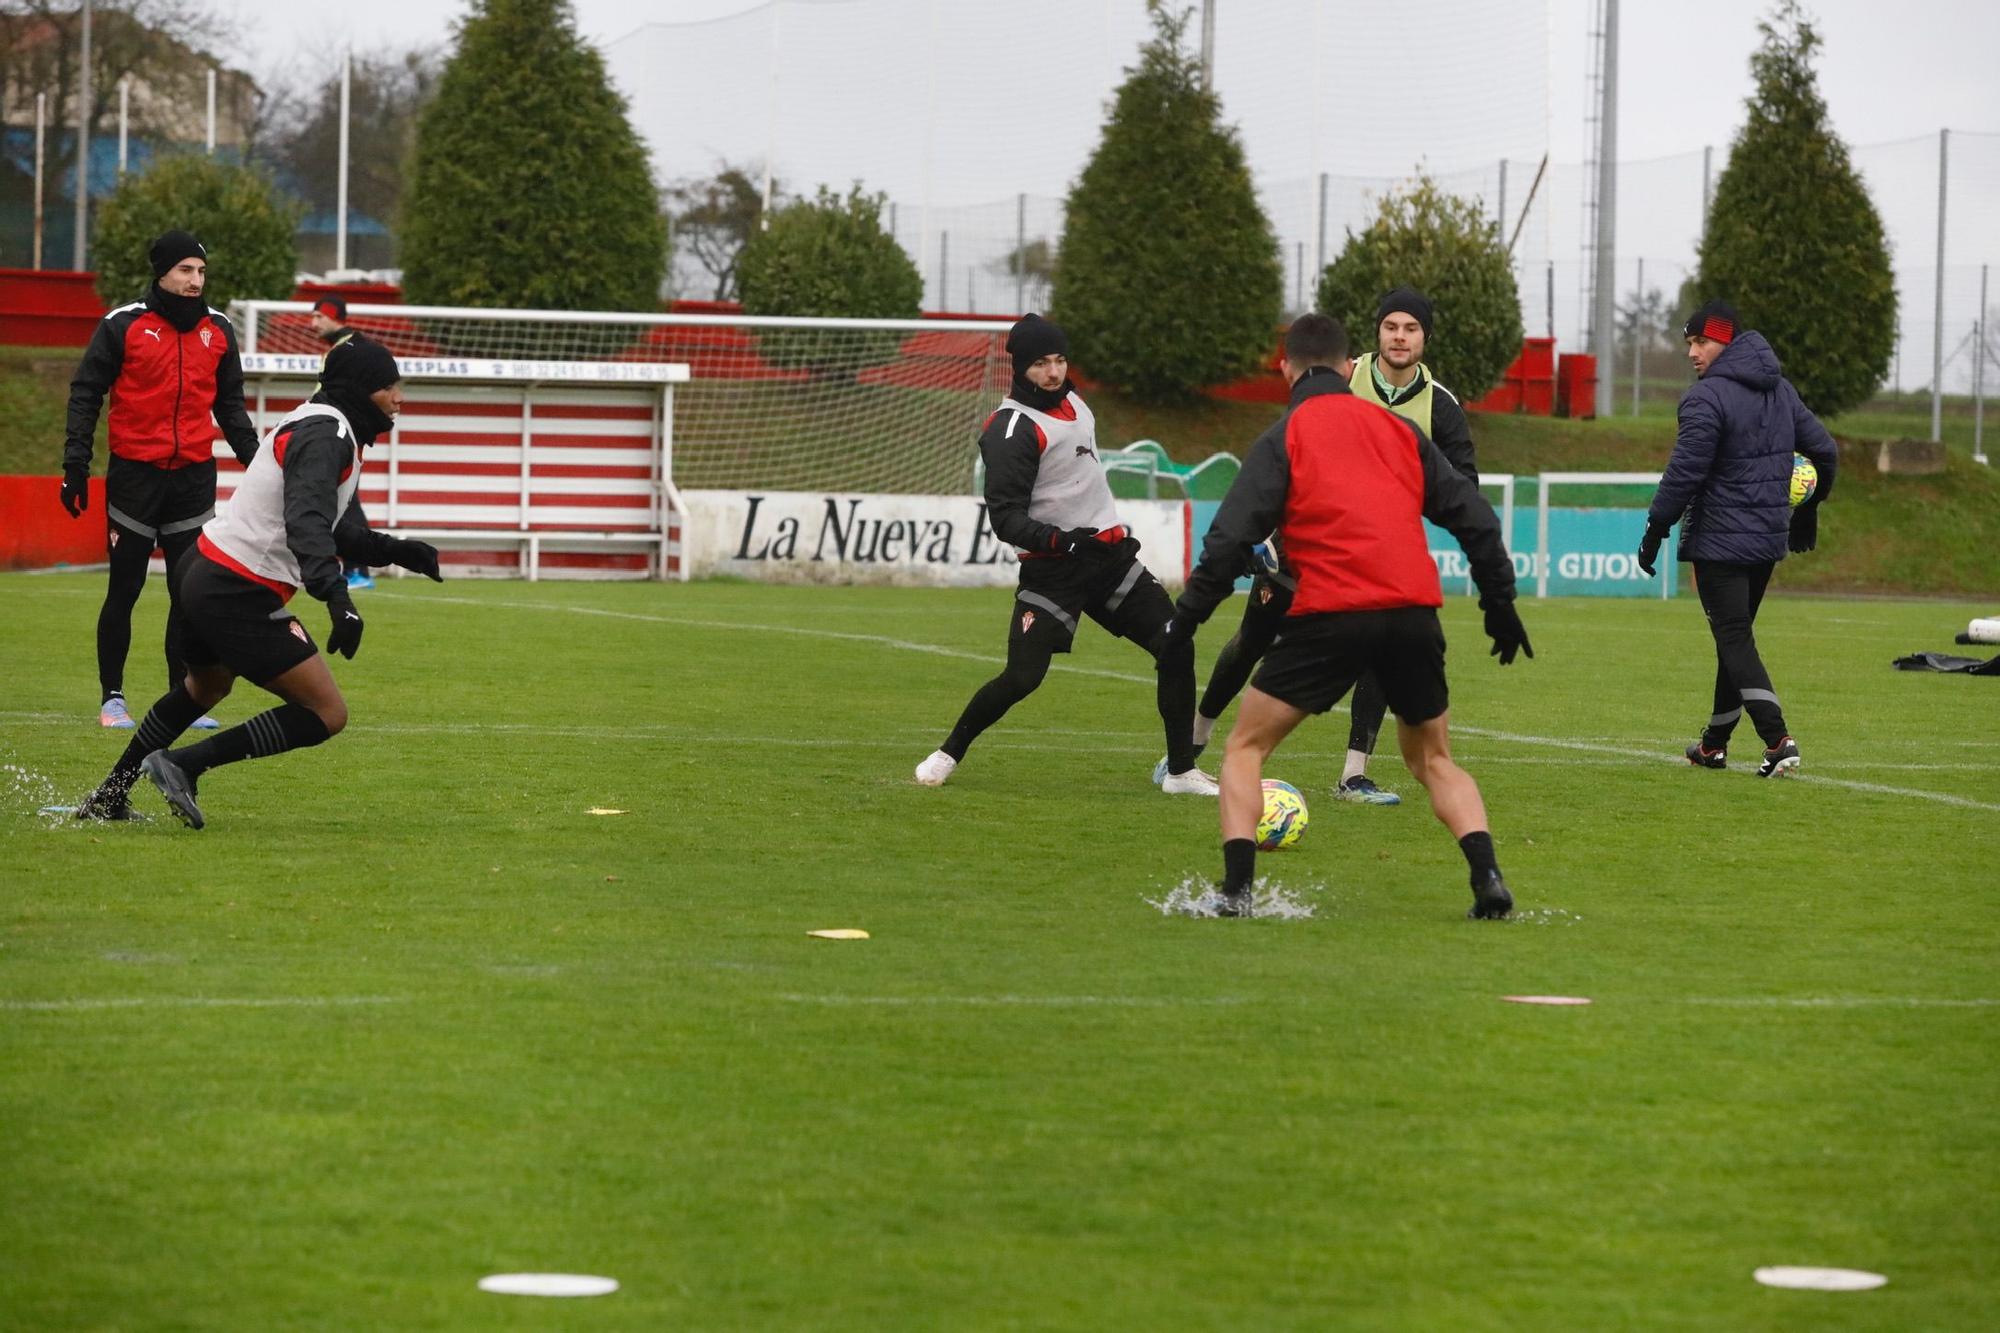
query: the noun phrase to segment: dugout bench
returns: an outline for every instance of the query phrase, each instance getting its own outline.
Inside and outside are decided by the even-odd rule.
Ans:
[[[528,578],[687,578],[680,540],[685,508],[671,480],[674,387],[691,378],[686,364],[493,360],[461,357],[402,357],[405,404],[393,430],[367,449],[359,497],[375,528],[437,545],[451,574]],[[321,359],[312,355],[244,354],[245,398],[260,437],[313,392]],[[243,471],[226,447],[216,449],[218,505],[232,493]]]

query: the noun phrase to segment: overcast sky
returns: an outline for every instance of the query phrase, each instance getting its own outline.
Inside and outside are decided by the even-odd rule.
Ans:
[[[1885,7],[1879,0],[1810,0],[1825,42],[1819,73],[1836,129],[1853,144],[1934,133],[1939,127],[2000,132],[2000,4],[1992,0],[1928,0]],[[1620,158],[1646,158],[1728,143],[1749,87],[1747,58],[1757,42],[1756,23],[1769,6],[1749,0],[1623,0],[1621,22]],[[254,44],[253,66],[261,75],[303,51],[337,46],[345,33],[362,46],[442,43],[464,0],[342,0],[338,6],[220,0],[241,14]],[[1592,0],[1545,0],[1551,54],[1549,145],[1557,161],[1581,160],[1583,95]],[[581,31],[606,47],[649,23],[700,21],[761,8],[765,0],[574,0]],[[1372,36],[1379,32],[1383,0],[1320,0],[1330,25],[1360,23]],[[921,34],[884,33],[883,61],[874,73],[921,64]],[[1421,31],[1398,21],[1393,58],[1423,69]],[[1485,0],[1497,12],[1533,15],[1536,0]],[[938,0],[941,5],[1005,10],[1007,0]],[[1230,8],[1269,7],[1261,0],[1215,0],[1222,26]],[[1430,3],[1408,0],[1401,8],[1419,25]],[[1076,14],[1091,15],[1098,0],[1073,0]],[[1288,0],[1287,9],[1303,16],[1313,0]],[[905,62],[895,59],[898,39],[912,48]],[[1139,11],[1144,0],[1106,0]],[[1005,53],[994,53],[996,71],[1007,65]],[[827,0],[788,0],[798,6]]]

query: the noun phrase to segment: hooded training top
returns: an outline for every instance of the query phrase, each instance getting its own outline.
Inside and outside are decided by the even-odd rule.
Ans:
[[[205,556],[242,577],[271,589],[287,602],[301,585],[322,602],[346,588],[337,555],[368,566],[389,563],[390,537],[372,530],[356,497],[362,465],[360,445],[346,415],[330,403],[309,401],[292,410],[279,422],[251,462],[225,511],[205,525],[197,545]]]
[[[248,465],[258,437],[244,405],[242,366],[233,327],[224,313],[204,306],[192,325],[183,332],[167,317],[157,283],[145,299],[114,309],[100,321],[73,377],[67,414],[64,469],[89,469],[99,409],[109,393],[108,443],[112,455],[168,470],[211,461],[217,425],[238,460]]]
[[[1442,589],[1421,519],[1427,519],[1451,532],[1465,551],[1483,601],[1511,601],[1515,593],[1514,573],[1495,514],[1474,483],[1456,471],[1435,444],[1411,422],[1353,395],[1344,379],[1327,367],[1315,367],[1293,386],[1290,409],[1257,439],[1207,533],[1200,561],[1190,576],[1179,606],[1203,620],[1231,591],[1252,545],[1276,528],[1298,586],[1287,616],[1442,605]]]
[[[1838,460],[1835,443],[1782,374],[1777,356],[1761,334],[1749,330],[1728,343],[1679,402],[1677,440],[1649,511],[1649,525],[1662,529],[1682,521],[1678,559],[1742,563],[1773,563],[1785,559],[1791,514],[1789,486],[1795,451],[1811,459],[1820,476],[1814,502],[1823,502],[1831,492]]]

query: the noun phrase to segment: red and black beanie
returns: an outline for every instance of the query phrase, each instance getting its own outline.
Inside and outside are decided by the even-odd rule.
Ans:
[[[314,299],[312,307],[313,313],[325,316],[339,323],[345,324],[348,314],[346,301],[338,295],[324,294]]]
[[[1712,300],[1702,304],[1695,309],[1684,326],[1683,336],[1687,338],[1700,337],[1722,344],[1732,343],[1742,330],[1741,320],[1733,306],[1720,300]]]

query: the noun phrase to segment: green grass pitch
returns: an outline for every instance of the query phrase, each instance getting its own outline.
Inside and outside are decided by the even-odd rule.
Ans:
[[[1270,767],[1313,802],[1303,843],[1261,868],[1316,909],[1307,921],[1168,917],[1147,901],[1220,867],[1213,802],[1161,796],[1146,779],[1161,749],[1147,660],[1097,630],[935,791],[909,780],[1002,650],[1006,591],[390,582],[359,600],[369,628],[358,660],[336,664],[355,720],[323,749],[214,771],[202,785],[210,826],[51,827],[33,808],[86,790],[125,741],[95,726],[91,635],[102,575],[0,577],[0,1325],[26,1329],[1982,1329],[1994,1326],[2000,1227],[2000,681],[1892,672],[1893,656],[1950,644],[1980,604],[1773,598],[1758,633],[1807,761],[1800,781],[1758,782],[1749,730],[1729,772],[1692,771],[1678,754],[1707,712],[1713,656],[1693,602],[1525,601],[1538,658],[1498,668],[1465,599],[1448,605],[1458,757],[1482,784],[1520,918],[1468,923],[1462,859],[1390,752],[1372,770],[1407,803],[1379,810],[1334,802],[1345,715],[1309,722]],[[623,1289],[597,1301],[545,1302],[477,1292],[481,1275],[516,1270],[609,1274]],[[1889,1286],[1845,1296],[1758,1287],[1752,1268],[1779,1263],[1874,1269]],[[162,585],[142,599],[127,686],[141,709],[158,688]],[[1589,1009],[1503,1004],[1520,993],[1592,996]],[[218,711],[234,724],[268,702],[247,685]],[[1227,606],[1199,641],[1204,671],[1236,611]],[[870,930],[865,943],[807,938],[828,926]]]

